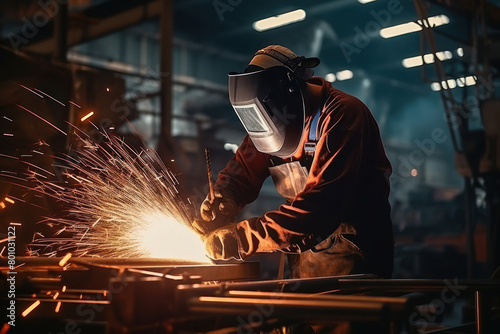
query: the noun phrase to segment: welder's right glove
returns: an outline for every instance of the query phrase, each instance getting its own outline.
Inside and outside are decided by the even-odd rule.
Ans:
[[[237,234],[236,233],[236,224],[231,224],[233,225],[223,227],[216,230],[207,235],[205,239],[205,249],[208,257],[214,260],[228,260],[232,259],[243,260],[242,256],[240,254],[240,248]]]
[[[206,198],[201,205],[200,209],[200,213],[203,220],[211,223],[212,229],[210,230],[214,230],[218,228],[234,222],[235,217],[237,213],[238,206],[234,200],[225,192],[218,190],[214,191],[215,198],[211,198],[209,193]]]

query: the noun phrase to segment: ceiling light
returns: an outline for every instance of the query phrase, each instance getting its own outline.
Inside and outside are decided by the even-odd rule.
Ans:
[[[452,79],[450,79],[446,81],[446,84],[447,88],[452,89],[456,87],[457,85],[456,80]]]
[[[358,0],[359,3],[364,4],[369,3],[377,0]]]
[[[458,48],[456,52],[458,53],[456,54],[460,57],[463,57],[464,55],[464,50],[461,46],[460,48]]]
[[[253,23],[253,28],[257,31],[261,32],[267,30],[304,20],[306,16],[306,12],[302,9],[298,9],[290,12],[278,15],[257,21]]]
[[[459,81],[463,83],[464,81],[465,83],[465,85],[468,86],[475,85],[477,80],[478,79],[474,76],[466,76],[468,77],[464,77],[457,79],[457,83]]]
[[[441,84],[439,82],[435,82],[431,83],[431,89],[434,91],[439,91],[441,90],[441,86],[445,89],[452,89],[458,86],[458,87],[462,87],[475,85],[477,81],[477,77],[473,76],[469,76],[465,77],[461,77],[456,79],[449,79],[445,81],[442,81]]]
[[[336,73],[336,76],[337,80],[341,81],[351,79],[353,76],[353,72],[349,70],[344,70]]]
[[[440,91],[441,89],[441,87],[439,83],[437,82],[433,82],[432,84],[431,82],[431,86],[430,84],[432,90],[435,91]]]
[[[329,81],[330,82],[334,82],[336,81],[336,77],[335,74],[331,73],[329,73],[325,75],[325,80]]]
[[[421,25],[427,26],[427,21],[422,22],[422,20],[417,20],[418,23],[414,22],[410,22],[397,25],[385,28],[380,30],[380,36],[384,38],[389,38],[422,30]],[[429,17],[428,20],[430,27],[435,27],[443,25],[448,24],[450,21],[448,17],[444,15],[439,15],[437,16]]]
[[[429,64],[433,63],[434,61],[434,55],[432,54],[426,54],[422,57],[423,56],[418,56],[407,58],[402,61],[402,63],[405,68],[409,68],[423,65],[424,63]],[[441,52],[437,52],[436,54],[439,60],[443,61],[446,60],[450,59],[453,57],[451,52],[449,51],[445,51]]]

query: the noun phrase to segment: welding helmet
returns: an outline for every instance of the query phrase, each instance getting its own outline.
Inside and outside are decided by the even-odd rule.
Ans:
[[[295,153],[300,143],[304,129],[305,113],[305,103],[301,87],[304,81],[311,77],[313,73],[310,68],[320,63],[318,58],[297,57],[294,53],[285,47],[273,45],[260,50],[255,55],[244,73],[229,73],[229,99],[237,115],[258,151],[280,157],[288,157]]]

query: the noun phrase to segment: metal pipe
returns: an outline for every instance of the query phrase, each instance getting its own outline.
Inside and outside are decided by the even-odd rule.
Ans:
[[[257,298],[241,298],[209,296],[201,296],[187,300],[186,305],[187,311],[199,315],[199,313],[235,316],[240,315],[246,315],[253,312],[261,312],[261,315],[270,318],[290,319],[295,321],[299,320],[330,321],[371,321],[375,322],[388,321],[388,313],[387,306],[381,302],[370,302],[323,300],[285,299]]]
[[[213,285],[209,286],[203,285],[179,285],[178,290],[181,294],[190,291],[199,294],[219,291],[240,290],[246,291],[250,290],[259,291],[294,292],[310,293],[340,290],[344,291],[371,291],[414,292],[440,292],[444,289],[449,289],[459,294],[463,291],[468,290],[471,294],[473,289],[478,290],[500,290],[500,282],[489,280],[466,280],[416,279],[375,279],[363,278],[363,275],[354,275],[350,276],[340,276],[300,279],[294,279],[250,282],[236,282]]]

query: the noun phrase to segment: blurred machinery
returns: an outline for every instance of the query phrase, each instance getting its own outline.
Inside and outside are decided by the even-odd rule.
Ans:
[[[427,4],[432,3],[451,9],[458,15],[467,17],[470,23],[468,36],[446,36],[463,44],[463,56],[460,62],[446,67],[437,56],[438,46],[436,42],[434,29],[423,23],[421,51],[423,55],[427,48],[434,56],[434,66],[435,78],[445,111],[446,118],[455,151],[455,163],[458,171],[465,179],[464,206],[467,264],[467,274],[469,278],[475,275],[476,255],[475,237],[481,212],[484,212],[486,251],[486,275],[491,275],[500,265],[500,103],[494,92],[499,68],[499,49],[498,33],[500,18],[500,8],[485,0],[477,1],[467,0],[455,2],[436,0],[427,1],[415,0],[415,9],[422,23],[427,21]],[[451,83],[450,78],[467,76],[472,74],[476,83],[473,89],[464,89],[463,94],[458,97],[451,90],[461,82]],[[422,68],[423,78],[428,79],[427,75]]]

